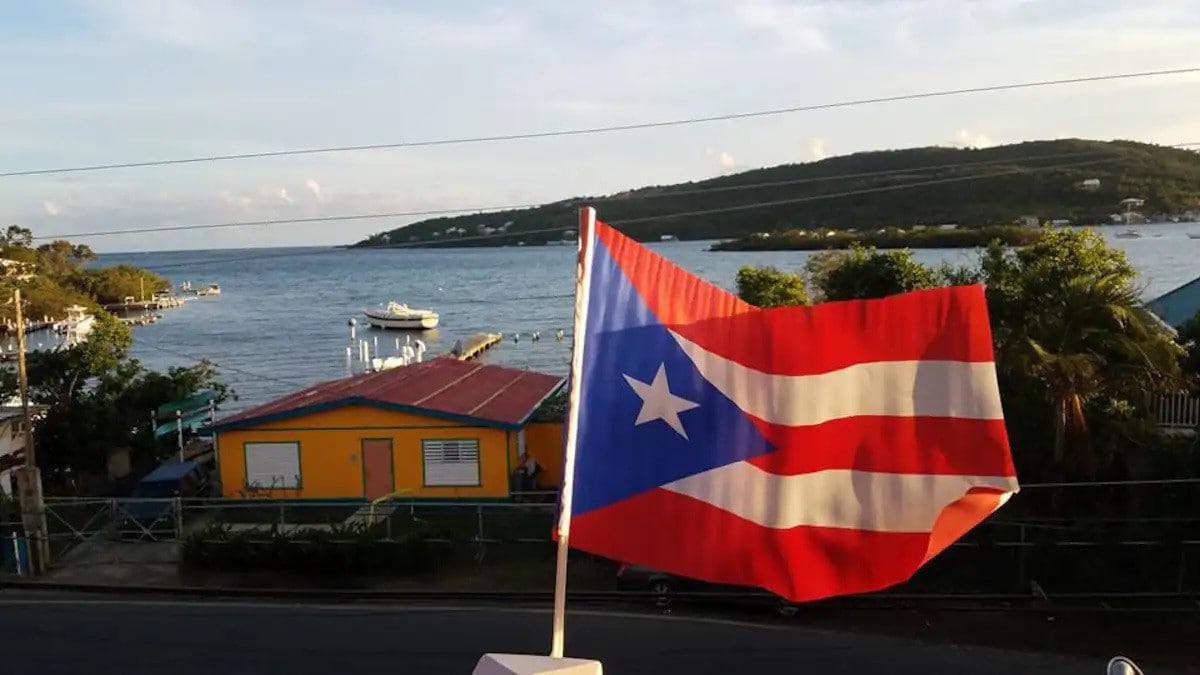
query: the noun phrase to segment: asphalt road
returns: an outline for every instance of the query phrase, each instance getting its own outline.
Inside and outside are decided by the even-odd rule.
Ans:
[[[211,675],[407,673],[468,675],[483,652],[546,653],[551,619],[547,611],[515,609],[408,608],[392,606],[136,600],[37,595],[0,591],[0,672],[6,675],[97,674]],[[568,613],[567,655],[601,659],[606,674],[729,673],[863,674],[958,673],[1011,675],[1024,672],[1102,675],[1105,663],[1066,657],[1022,654],[984,648],[921,644],[892,638],[829,632],[788,625],[760,625],[705,619],[582,611]]]

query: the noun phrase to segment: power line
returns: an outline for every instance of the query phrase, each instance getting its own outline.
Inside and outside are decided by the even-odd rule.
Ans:
[[[591,199],[577,198],[550,203],[496,205],[458,208],[353,214],[213,223],[158,227],[132,228],[75,233],[62,233],[33,237],[38,241],[74,238],[249,227],[381,219],[411,216],[446,215],[472,213],[483,214],[523,209],[551,208],[558,206],[565,208],[580,201],[595,204],[661,198],[667,198],[835,181],[909,174],[930,171],[942,171],[1035,161],[1096,156],[1112,157],[1111,153],[1101,150],[1028,156],[972,162],[956,163],[802,178],[681,190],[651,192],[645,189],[640,193],[634,192]],[[1200,141],[1168,145],[1162,147],[1181,148],[1200,146]]]
[[[1092,165],[1117,161],[1117,157],[1065,164],[1059,164],[1043,167],[1019,168],[1001,172],[937,179],[825,194],[699,210],[619,220],[605,221],[612,225],[625,225],[677,218],[719,214],[750,209],[801,203],[922,187],[1028,173]],[[492,239],[508,239],[530,235],[559,233],[572,227],[565,224],[557,227],[544,228],[501,234],[475,235],[442,240],[427,240],[370,246],[357,250],[372,250],[406,248],[448,248],[460,243]],[[152,267],[159,271],[167,269],[213,263],[236,262],[322,254],[342,250],[342,247],[307,251],[256,255],[232,258],[189,261]]]
[[[611,225],[625,225],[679,218],[719,214],[751,209],[848,197],[1020,174],[1080,167],[1119,161],[1119,156],[1093,160],[1037,167],[1020,167],[1001,172],[944,178],[898,184],[764,202],[759,202],[716,208],[607,221]],[[356,250],[372,250],[406,248],[450,248],[460,243],[492,239],[510,239],[531,235],[560,233],[573,227],[573,222],[561,226],[495,234],[475,235],[437,240],[429,239],[413,242],[403,242],[362,247]],[[309,256],[335,252],[349,247],[338,247],[224,258],[214,258],[151,266],[157,271],[208,264]],[[1200,142],[1190,142],[1167,147],[1181,147],[1200,145]],[[592,203],[592,200],[578,200],[578,203]],[[89,236],[85,233],[72,236]]]
[[[1045,167],[1015,169],[996,173],[921,181],[827,194],[817,195],[764,202],[746,205],[739,205],[662,215],[611,221],[611,225],[631,224],[676,218],[726,213],[754,208],[760,208],[863,195],[868,194],[960,182],[1011,175],[1086,166],[1117,161],[1116,157]]]
[[[956,163],[802,178],[786,180],[699,188],[688,190],[644,191],[589,199],[580,198],[545,204],[516,204],[422,210],[272,219],[158,227],[132,228],[76,233],[63,233],[33,237],[39,241],[69,238],[108,236],[164,232],[248,227],[380,219],[402,217],[494,212],[561,206],[565,207],[577,201],[586,201],[590,203],[602,203],[686,196],[824,182],[908,174],[921,172],[983,167],[1002,164],[1093,156],[1112,156],[1108,151],[1094,150],[1081,152],[1048,154],[971,162]],[[1175,144],[1167,147],[1179,147],[1200,146],[1200,142]]]
[[[221,364],[214,359],[210,359],[206,357],[198,357],[192,354],[164,347],[155,343],[140,339],[134,341],[134,346],[144,346],[168,354],[186,359],[197,365],[207,360],[215,365],[219,370],[223,370],[291,386],[303,383],[299,380],[280,378]]]
[[[617,220],[605,220],[609,225],[623,225],[731,212],[743,210],[840,198],[944,184],[977,180],[1024,173],[1030,173],[1086,166],[1117,161],[1117,157],[1065,164],[1060,164],[1044,167],[1018,168],[1002,172],[928,180],[824,194],[814,195],[764,202],[757,202],[732,206]],[[485,239],[510,238],[522,235],[552,233],[572,228],[560,227],[529,230],[498,235],[480,235],[454,238],[439,241],[425,240],[418,242],[405,242],[367,247],[385,249],[419,247]]]
[[[661,121],[562,130],[428,140],[256,152],[186,158],[11,171],[0,173],[0,178],[120,169],[289,156],[481,143],[588,135],[645,129],[651,129],[762,117],[875,104],[1064,85],[1133,79],[1200,72],[1200,67],[1185,68],[1112,74],[1005,84],[894,95],[755,111]]]

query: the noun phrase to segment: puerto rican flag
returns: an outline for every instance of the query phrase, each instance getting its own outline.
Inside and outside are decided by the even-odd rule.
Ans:
[[[573,397],[567,466],[574,478],[567,535],[571,548],[704,581],[760,587],[796,602],[877,590],[908,580],[920,566],[986,518],[1018,489],[999,398],[987,309],[982,286],[938,288],[879,299],[761,310],[689,273],[589,216],[581,218]]]

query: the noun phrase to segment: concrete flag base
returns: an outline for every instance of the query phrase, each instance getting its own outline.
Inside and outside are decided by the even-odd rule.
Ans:
[[[602,675],[602,664],[598,661],[573,658],[554,658],[547,656],[515,654],[486,654],[480,659],[471,675],[540,675],[544,674],[565,675]]]

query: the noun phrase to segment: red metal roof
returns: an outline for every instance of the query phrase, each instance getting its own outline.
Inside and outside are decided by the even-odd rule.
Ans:
[[[461,361],[451,357],[439,357],[421,363],[322,383],[217,421],[215,428],[242,426],[253,421],[290,417],[346,405],[370,405],[487,424],[517,427],[527,419],[541,402],[562,385],[563,377],[475,362]]]

